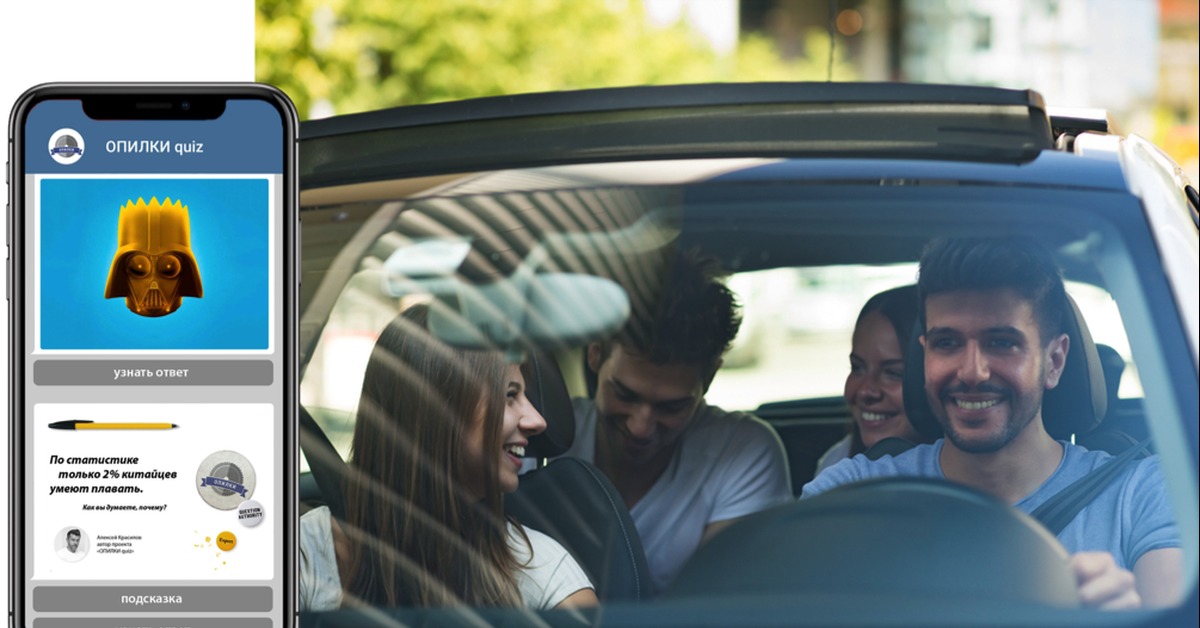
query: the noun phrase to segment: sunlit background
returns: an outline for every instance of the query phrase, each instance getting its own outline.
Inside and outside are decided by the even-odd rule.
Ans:
[[[1038,90],[1050,106],[1105,109],[1118,132],[1142,134],[1169,152],[1195,182],[1199,180],[1200,0],[437,0],[260,0],[256,6],[257,79],[279,85],[292,97],[304,119],[398,106],[504,94],[627,85],[724,81],[900,81],[986,85]],[[809,270],[785,269],[734,275],[730,284],[744,305],[745,324],[708,396],[709,401],[729,408],[752,409],[785,393],[787,397],[841,396],[852,328],[859,307],[876,291],[914,281],[915,267],[841,267]],[[365,325],[359,312],[344,318],[335,311],[302,392],[306,405],[352,411],[362,371],[346,365],[364,363],[380,321]],[[1121,320],[1109,295],[1078,284],[1072,290],[1097,338],[1129,357]],[[1121,396],[1140,396],[1136,369],[1130,368],[1121,382]]]
[[[972,84],[1035,89],[1052,105],[1107,109],[1119,133],[1140,133],[1168,151],[1195,182],[1200,179],[1200,18],[1200,0],[437,0],[259,0],[256,4],[256,79],[281,86],[295,101],[304,119],[397,106],[502,94],[623,85],[728,81],[904,81]]]

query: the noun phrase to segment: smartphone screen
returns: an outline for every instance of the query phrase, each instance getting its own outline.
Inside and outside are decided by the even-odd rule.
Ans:
[[[188,92],[51,94],[26,106],[21,124],[11,239],[13,427],[15,508],[13,515],[16,602],[28,627],[280,627],[290,608],[294,450],[292,429],[294,289],[294,118],[280,102],[250,88],[222,90],[212,87]]]

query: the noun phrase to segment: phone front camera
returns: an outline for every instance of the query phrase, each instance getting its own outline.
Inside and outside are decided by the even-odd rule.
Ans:
[[[189,111],[191,107],[190,101],[186,100],[180,102],[180,108],[184,111]]]

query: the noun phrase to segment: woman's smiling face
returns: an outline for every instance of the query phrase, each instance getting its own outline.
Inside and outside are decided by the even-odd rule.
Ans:
[[[498,467],[495,472],[502,493],[512,493],[518,488],[519,473],[529,438],[544,431],[546,427],[546,421],[526,396],[525,380],[518,364],[509,364],[505,370],[504,384],[506,399],[500,438],[501,450],[496,458]],[[479,497],[483,497],[483,481],[481,471],[489,457],[485,455],[485,419],[480,415],[465,434],[465,461],[468,475],[467,488]]]
[[[844,396],[865,446],[869,448],[884,438],[897,437],[916,442],[921,438],[906,417],[903,402],[904,357],[893,326],[884,314],[874,310],[862,317],[854,332],[850,357],[851,369],[845,384]]]

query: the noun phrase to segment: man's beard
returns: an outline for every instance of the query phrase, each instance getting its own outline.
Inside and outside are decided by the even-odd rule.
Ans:
[[[947,438],[960,450],[968,453],[981,454],[994,453],[1002,449],[1015,439],[1032,421],[1037,416],[1042,404],[1044,390],[1040,390],[1024,399],[1019,399],[1011,388],[995,386],[985,383],[970,389],[961,386],[944,389],[935,405],[935,415]],[[1000,432],[983,440],[969,439],[956,431],[949,417],[947,406],[954,403],[950,398],[951,393],[982,392],[1000,394],[1009,404],[1009,414]],[[1044,365],[1039,371],[1038,381],[1044,381]]]

